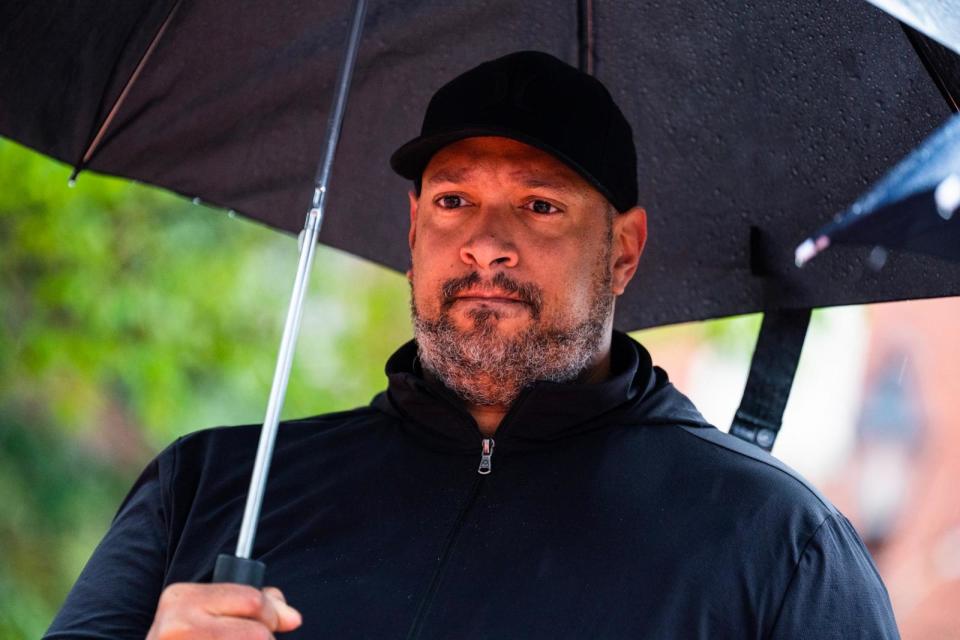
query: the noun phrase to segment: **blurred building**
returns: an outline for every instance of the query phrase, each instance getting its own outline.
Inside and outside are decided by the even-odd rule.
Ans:
[[[886,581],[905,640],[960,639],[960,298],[876,305],[869,309],[870,337],[863,400],[856,430],[856,445],[847,465],[824,489],[845,510],[868,544]]]
[[[889,590],[904,640],[960,640],[960,297],[823,310],[815,313],[774,454],[806,476],[851,519],[870,549]],[[727,430],[745,385],[752,347],[752,340],[718,340],[694,325],[639,337],[681,390],[690,395],[709,420]],[[753,337],[758,324],[754,318],[731,331]]]

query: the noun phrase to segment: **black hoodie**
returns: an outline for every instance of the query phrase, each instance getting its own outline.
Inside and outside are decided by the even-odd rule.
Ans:
[[[472,418],[451,391],[423,379],[417,368],[415,343],[407,343],[388,361],[389,388],[365,408],[282,424],[253,555],[267,564],[267,583],[278,586],[303,614],[303,626],[283,638],[677,638],[681,639],[898,638],[887,594],[868,554],[849,522],[809,485],[772,456],[711,427],[634,340],[615,333],[611,378],[599,384],[537,383],[523,392],[497,430],[494,443],[485,443]],[[142,474],[56,617],[46,638],[143,638],[151,623],[160,591],[173,582],[209,580],[216,556],[234,549],[259,431],[257,426],[205,430],[178,440],[158,456]]]

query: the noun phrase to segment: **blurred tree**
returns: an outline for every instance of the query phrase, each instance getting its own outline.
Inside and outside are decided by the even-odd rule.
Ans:
[[[66,188],[68,168],[0,139],[0,496],[7,508],[0,510],[0,546],[6,553],[0,568],[0,638],[37,638],[46,627],[140,467],[163,445],[189,431],[218,424],[255,423],[262,419],[297,256],[294,238],[162,192],[121,180],[84,174],[74,189]],[[283,416],[301,416],[364,404],[384,385],[383,364],[390,352],[410,336],[406,285],[402,276],[323,247],[316,260],[302,334]]]

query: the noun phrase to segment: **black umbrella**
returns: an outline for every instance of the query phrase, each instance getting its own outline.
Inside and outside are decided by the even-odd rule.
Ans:
[[[632,122],[640,157],[641,200],[651,212],[651,249],[633,286],[618,304],[618,327],[632,328],[757,311],[954,294],[960,292],[960,267],[939,280],[919,277],[928,265],[920,258],[891,263],[883,279],[850,267],[847,256],[799,273],[788,269],[792,241],[806,225],[846,202],[935,126],[945,110],[939,95],[895,22],[863,3],[789,2],[748,6],[735,1],[686,3],[494,2],[460,5],[425,0],[414,2],[375,2],[371,8],[327,208],[331,213],[320,240],[398,269],[407,265],[404,183],[386,168],[388,153],[415,133],[429,96],[445,80],[481,61],[521,48],[540,49],[579,64],[605,82]],[[15,0],[0,7],[0,132],[77,167],[131,177],[218,205],[289,231],[300,230],[305,208],[315,214],[327,191],[313,188],[327,114],[334,88],[348,16],[339,3],[293,1],[266,3],[207,0],[128,0],[105,3]],[[314,243],[308,242],[298,275],[305,272]],[[319,226],[308,216],[308,231]]]
[[[960,261],[960,220],[955,216],[960,204],[960,117],[954,116],[833,221],[805,240],[796,250],[796,264],[802,266],[829,246],[837,244],[874,246],[870,256],[871,266],[878,269],[886,264],[889,249],[901,249]],[[869,0],[874,4],[911,26],[914,44],[946,99],[955,111],[960,110],[960,58],[954,54],[960,52],[960,11],[950,3],[922,3],[915,0]]]
[[[933,263],[922,257],[892,256],[882,278],[862,266],[867,252],[826,257],[806,271],[792,268],[796,240],[851,202],[894,161],[928,135],[947,114],[943,101],[898,23],[866,2],[637,2],[509,1],[457,4],[423,0],[402,3],[376,0],[371,5],[337,164],[321,241],[400,270],[407,266],[405,182],[390,172],[386,161],[392,151],[415,134],[430,94],[446,80],[481,61],[521,48],[540,49],[589,68],[607,84],[633,124],[640,157],[641,200],[650,212],[650,246],[635,282],[618,305],[618,327],[629,329],[779,308],[803,308],[960,293],[960,270],[937,268],[941,279],[925,277]],[[0,133],[78,167],[131,177],[224,207],[292,232],[300,231],[309,200],[350,11],[342,3],[293,0],[278,3],[170,0],[81,3],[64,0],[7,0],[0,9]]]
[[[871,260],[876,268],[881,268],[886,260],[888,249],[904,249],[960,261],[960,207],[960,114],[952,118],[834,221],[822,228],[796,249],[796,262],[800,267],[828,247],[839,243],[872,246]]]

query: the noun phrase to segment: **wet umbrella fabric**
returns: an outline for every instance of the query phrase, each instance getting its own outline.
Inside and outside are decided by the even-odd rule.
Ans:
[[[960,53],[960,9],[952,0],[867,0],[872,4],[958,53]]]
[[[796,254],[797,264],[803,265],[826,248],[838,244],[848,244],[874,247],[872,254],[873,267],[882,268],[889,249],[903,249],[960,262],[960,199],[960,114],[952,118],[834,221],[821,229],[799,247]]]
[[[821,306],[960,293],[960,265],[953,271],[922,257],[891,256],[882,278],[862,266],[867,252],[825,257],[801,272],[792,267],[796,241],[851,201],[896,158],[901,157],[947,116],[944,102],[895,21],[869,4],[795,1],[748,7],[739,2],[637,3],[495,2],[454,6],[436,1],[371,3],[321,241],[400,270],[407,266],[405,183],[386,166],[390,152],[414,135],[429,97],[444,81],[481,61],[521,48],[539,49],[588,67],[607,85],[632,122],[638,150],[641,200],[650,212],[650,245],[635,282],[618,304],[617,326],[627,329],[769,309]],[[349,10],[339,4],[290,0],[280,3],[175,0],[92,3],[13,1],[0,7],[0,133],[81,168],[131,177],[218,205],[289,231],[299,231],[308,207]]]

